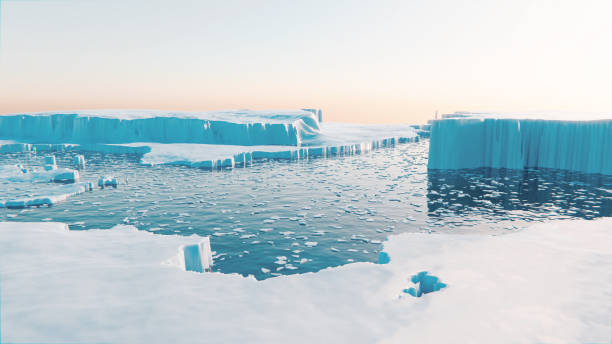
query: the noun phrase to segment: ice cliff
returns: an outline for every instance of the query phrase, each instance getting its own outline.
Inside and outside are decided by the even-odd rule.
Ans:
[[[137,142],[186,143],[228,144],[237,145],[284,145],[297,146],[305,139],[318,134],[320,112],[304,110],[290,111],[254,111],[248,110],[205,112],[168,112],[145,110],[99,110],[95,111],[55,112],[0,115],[0,139],[21,141],[31,143],[78,143],[82,144],[101,143],[111,144]]]
[[[553,120],[547,119],[494,117],[478,116],[469,116],[462,114],[456,118],[447,118],[433,122],[431,136],[428,168],[433,169],[456,169],[485,167],[518,169],[531,168],[551,168],[591,173],[612,174],[612,119],[587,120]]]

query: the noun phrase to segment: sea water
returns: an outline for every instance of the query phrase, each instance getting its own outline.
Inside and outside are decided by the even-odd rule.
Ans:
[[[527,170],[523,171],[482,169],[454,171],[427,171],[428,140],[378,150],[362,155],[292,161],[278,160],[260,161],[249,167],[212,171],[176,166],[147,166],[139,164],[140,155],[85,153],[86,167],[81,173],[81,181],[97,182],[100,176],[116,177],[119,185],[81,194],[50,207],[15,209],[0,209],[0,221],[55,221],[68,223],[71,230],[106,229],[122,223],[161,235],[193,235],[210,236],[214,257],[214,271],[252,275],[259,279],[285,274],[310,272],[358,261],[376,262],[383,242],[390,235],[406,232],[438,232],[479,233],[497,235],[521,229],[533,222],[572,218],[590,219],[612,215],[612,176],[590,175],[553,170]],[[21,164],[31,167],[42,167],[45,154],[12,153],[0,155],[0,165]],[[46,184],[1,183],[4,197],[28,195],[27,187],[44,188]],[[75,153],[57,153],[57,166],[71,167]]]

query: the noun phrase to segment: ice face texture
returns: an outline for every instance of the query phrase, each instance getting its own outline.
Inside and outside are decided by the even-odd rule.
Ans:
[[[4,115],[0,116],[0,139],[18,140],[33,143],[119,143],[142,142],[223,144],[244,145],[286,145],[295,146],[319,132],[319,122],[316,113],[302,110],[292,111],[258,111],[244,110],[209,112],[167,112],[147,110],[99,110],[95,111],[54,112]]]
[[[87,151],[123,154],[143,154],[141,162],[148,165],[169,164],[209,169],[226,168],[251,165],[254,161],[268,159],[278,159],[299,160],[307,158],[362,154],[379,148],[392,146],[403,143],[419,141],[419,135],[412,125],[376,125],[341,123],[313,123],[315,113],[313,109],[297,113],[306,113],[307,117],[301,118],[297,123],[301,130],[299,143],[293,144],[281,140],[276,142],[274,137],[267,137],[271,143],[254,145],[252,140],[244,144],[228,144],[224,139],[217,143],[205,143],[187,142],[182,138],[170,143],[163,140],[144,142],[131,142],[142,137],[133,138],[125,137],[126,143],[91,143],[87,137],[80,137],[66,129],[62,138],[54,138],[57,142],[53,143],[43,136],[39,137],[26,137],[2,140],[2,129],[0,129],[0,152],[45,152],[68,151],[82,152]],[[265,118],[269,121],[277,121],[278,116],[271,112],[267,113],[257,112],[257,116],[253,115],[249,118]],[[239,123],[244,122],[244,116],[239,114],[234,117],[227,112],[223,112],[227,119]],[[119,112],[112,116],[123,116],[125,120],[141,118],[129,112],[126,114]],[[104,119],[109,115],[105,111],[86,113]],[[147,114],[162,119],[170,113],[152,112]],[[227,131],[222,134],[240,136],[248,134]],[[74,165],[75,169],[82,169],[81,163],[75,160]],[[248,141],[248,137],[238,137],[235,142]],[[11,130],[5,129],[5,136],[20,136],[7,133]],[[116,134],[111,132],[107,141],[111,141]],[[302,125],[307,122],[313,125]],[[5,117],[0,116],[0,121]]]
[[[591,173],[612,174],[612,120],[569,121],[533,119],[491,118],[457,118],[435,121],[432,126],[428,168],[433,169],[455,169],[484,167],[517,169],[532,168],[551,168]]]

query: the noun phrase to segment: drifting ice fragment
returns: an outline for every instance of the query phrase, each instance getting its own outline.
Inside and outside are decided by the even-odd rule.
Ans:
[[[179,250],[179,254],[183,259],[185,271],[204,272],[210,272],[212,268],[213,262],[212,254],[209,237],[205,237],[198,244],[182,246]]]
[[[51,156],[45,156],[44,159],[44,168],[46,171],[55,170],[57,169],[56,159],[54,155],[49,155]]]
[[[53,182],[62,183],[74,183],[79,181],[80,177],[79,172],[76,170],[62,169],[63,170],[58,170],[58,172],[53,175],[52,180]]]
[[[85,159],[83,155],[75,155],[73,158],[73,165],[75,169],[80,170],[81,170],[85,168]]]
[[[570,121],[510,118],[483,118],[475,117],[438,120],[432,126],[428,164],[428,169],[462,169],[486,167],[491,168],[525,169],[530,168],[546,168],[559,169],[589,173],[612,174],[612,120],[584,121]]]
[[[107,176],[103,176],[99,178],[98,182],[98,186],[102,188],[106,187],[107,186],[111,186],[116,188],[118,184],[117,181],[118,180],[114,177]]]

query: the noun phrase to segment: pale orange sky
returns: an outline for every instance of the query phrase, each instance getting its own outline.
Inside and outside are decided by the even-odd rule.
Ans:
[[[609,84],[612,79],[612,2],[608,1],[359,1],[338,2],[320,1],[287,2],[283,1],[136,1],[52,0],[30,1],[2,0],[2,16],[0,36],[0,113],[103,108],[131,108],[202,111],[239,108],[268,109],[322,108],[327,121],[383,123],[421,123],[432,117],[437,109],[442,113],[458,111],[534,112],[543,111],[588,112],[612,112]]]

